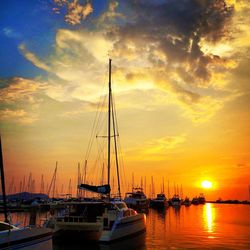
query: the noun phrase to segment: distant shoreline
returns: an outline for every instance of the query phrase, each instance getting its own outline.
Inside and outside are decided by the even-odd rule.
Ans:
[[[226,201],[222,200],[218,200],[216,201],[206,201],[206,203],[210,203],[223,204],[243,204],[250,205],[250,201],[246,201],[232,200],[224,200]]]

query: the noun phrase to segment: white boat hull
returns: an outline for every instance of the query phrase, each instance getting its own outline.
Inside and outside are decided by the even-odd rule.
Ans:
[[[127,217],[123,217],[115,222],[111,230],[103,230],[103,231],[99,240],[100,241],[104,242],[108,242],[127,237],[134,234],[141,232],[146,230],[146,218],[145,214],[135,214],[137,215]]]
[[[112,214],[105,214],[106,221],[106,225],[104,227],[104,218],[99,218],[98,222],[79,222],[76,218],[76,221],[66,221],[62,218],[57,218],[55,225],[53,237],[60,239],[58,240],[77,239],[83,239],[99,241],[104,242],[108,242],[123,238],[146,230],[146,218],[145,214],[137,214],[137,213],[133,215],[116,217],[116,213]]]
[[[52,236],[52,234],[51,229],[35,227],[31,228],[30,227],[26,227],[24,228],[20,228],[2,231],[0,233],[0,249],[26,249],[27,247],[31,247],[35,250],[37,245],[41,245],[42,242],[47,242],[51,240]]]

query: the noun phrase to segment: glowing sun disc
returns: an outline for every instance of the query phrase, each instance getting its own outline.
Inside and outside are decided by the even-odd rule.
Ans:
[[[212,182],[205,180],[203,181],[202,181],[201,185],[203,186],[201,187],[208,189],[212,187]]]

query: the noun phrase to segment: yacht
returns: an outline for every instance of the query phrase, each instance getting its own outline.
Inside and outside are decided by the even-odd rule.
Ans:
[[[64,209],[61,209],[56,213],[46,222],[46,227],[53,227],[55,239],[65,240],[72,240],[73,238],[108,242],[126,237],[146,230],[146,216],[143,214],[139,214],[131,208],[128,208],[126,204],[120,200],[112,200],[111,197],[110,179],[111,157],[111,137],[113,141],[114,139],[115,157],[118,185],[118,197],[121,197],[119,171],[116,138],[119,135],[115,121],[114,107],[112,95],[111,80],[111,59],[109,59],[108,107],[108,136],[102,136],[107,137],[108,141],[107,174],[107,184],[98,186],[89,185],[85,183],[78,185],[78,189],[98,193],[103,198],[95,199],[86,199],[78,201],[73,201],[63,204]]]
[[[192,204],[194,205],[205,204],[206,201],[205,198],[204,194],[201,193],[198,198],[196,195],[192,200]]]
[[[203,193],[201,193],[198,198],[199,202],[199,204],[205,204],[206,202],[205,197]]]
[[[190,202],[194,205],[199,205],[199,200],[197,196],[195,196],[192,200],[192,202]]]
[[[96,201],[86,201],[72,202],[68,204],[63,212],[59,210],[57,215],[54,218],[54,235],[55,239],[74,239],[79,238],[87,240],[91,240],[104,242],[108,242],[126,237],[140,232],[145,231],[146,218],[144,214],[138,214],[135,210],[128,208],[124,202],[120,201],[110,201],[110,202],[98,200]]]
[[[142,188],[138,187],[132,189],[132,192],[129,192],[125,194],[125,197],[124,202],[126,203],[128,207],[134,209],[138,212],[143,212],[147,213],[149,209],[149,201],[145,194],[144,193]]]
[[[180,195],[175,194],[170,201],[170,204],[174,207],[180,207],[182,203],[182,201],[180,197],[178,196]]]
[[[0,221],[0,249],[4,250],[5,249],[24,249],[25,247],[32,246],[35,250],[36,246],[46,245],[49,244],[52,238],[52,233],[51,229],[46,228],[42,227],[32,226],[21,227],[17,227],[9,223]]]
[[[189,198],[187,197],[186,196],[183,202],[183,206],[184,205],[187,207],[191,205],[191,202]]]
[[[160,193],[159,195],[158,193],[156,198],[151,200],[150,202],[150,206],[153,208],[159,209],[161,208],[165,208],[169,206],[168,200],[167,199],[164,193]]]

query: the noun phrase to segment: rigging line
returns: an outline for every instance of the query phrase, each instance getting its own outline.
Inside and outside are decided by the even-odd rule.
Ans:
[[[94,169],[95,171],[96,163],[95,162],[98,161],[99,157],[100,159],[100,153],[98,152],[100,152],[104,149],[101,149],[105,147],[101,145],[100,140],[98,140],[95,136],[96,141],[95,139],[96,144],[95,142],[96,147],[96,151],[97,153],[96,157],[94,164],[93,166],[92,164],[92,173]]]
[[[106,97],[104,95],[104,99],[102,96],[100,96],[97,110],[96,111],[94,122],[92,128],[90,137],[86,153],[85,157],[84,166],[84,183],[86,182],[86,178],[87,166],[90,155],[94,141],[95,136],[94,135],[96,132],[98,124],[98,122],[100,115],[100,110],[104,104],[105,100]],[[104,89],[104,86],[103,87]],[[85,191],[84,192],[85,194]]]
[[[116,138],[118,135],[116,137],[116,130],[115,117],[114,110],[113,95],[111,95],[111,100],[112,116],[113,129],[114,137],[114,147],[116,159],[115,158],[116,162],[117,178],[118,184],[117,182],[118,186],[118,190],[119,196],[121,196],[120,183],[119,166],[118,154],[117,149],[117,142]]]
[[[86,156],[87,160],[90,156],[91,151],[96,137],[95,135],[97,132],[100,126],[100,122],[102,113],[101,110],[103,110],[103,107],[107,97],[105,96],[107,95],[101,95],[99,99],[98,108],[96,112],[95,120],[92,129],[91,136],[89,145],[88,149],[88,153],[87,151]],[[105,87],[106,89],[106,84],[107,83],[103,84],[103,91]],[[95,166],[91,168],[95,170]],[[107,71],[106,73],[106,79],[107,77]],[[106,81],[107,80],[103,81],[106,82]],[[104,91],[101,92],[104,93]]]
[[[120,154],[119,155],[119,159],[122,172],[123,177],[125,184],[126,186],[127,184],[127,178],[126,174],[124,161],[123,152],[121,144],[121,139],[119,135],[118,138],[118,150]]]
[[[126,179],[124,167],[123,156],[121,148],[121,145],[119,133],[119,129],[117,116],[116,109],[115,97],[116,96],[112,95],[112,99],[114,111],[115,125],[116,127],[117,141],[118,146],[117,144],[119,154],[118,158],[119,164],[119,166],[123,166],[120,169],[122,173],[121,178],[121,182],[124,182],[125,182],[126,185],[126,180]],[[114,80],[113,81],[114,83]],[[123,180],[124,178],[124,181]]]
[[[93,137],[95,136],[93,136],[96,129],[96,122],[98,114],[100,115],[99,109],[101,104],[102,97],[102,94],[99,99],[98,106],[95,116],[94,122],[92,128],[90,136],[90,138],[87,149],[85,157],[85,160],[87,160],[89,156],[92,146],[93,142]],[[104,93],[104,88],[106,87],[106,83],[108,72],[108,68],[106,68],[106,72],[105,76],[103,80],[102,93]],[[104,103],[105,97],[103,101]],[[102,102],[102,106],[103,104]]]
[[[105,95],[105,98],[103,102],[101,112],[100,110],[99,118],[97,123],[96,132],[96,136],[98,136],[98,133],[102,131],[101,130],[102,128],[105,132],[106,128],[106,123],[107,119],[105,115],[103,114],[105,114],[104,110],[106,109],[104,108],[106,104],[107,95]]]
[[[102,146],[101,143],[97,145],[99,145],[99,160],[100,158],[103,162],[105,158],[104,156],[105,154],[104,155],[105,144],[103,139],[102,142]]]
[[[103,127],[102,123],[104,122],[103,114],[106,106],[106,100],[108,99],[108,95],[104,89],[106,89],[106,82],[108,81],[109,71],[109,65],[107,65],[106,72],[105,83],[103,85],[103,93],[106,93],[103,98],[103,100],[99,113],[99,115],[96,128],[96,134],[100,128],[101,129],[102,125]],[[103,121],[100,120],[103,119]],[[98,126],[99,124],[99,128]]]
[[[88,159],[90,156],[91,150],[93,146],[93,142],[94,143],[96,137],[93,135],[96,134],[98,128],[98,124],[101,122],[99,122],[101,114],[100,109],[101,108],[99,108],[97,121],[95,125],[95,127],[93,131],[92,136],[91,146],[89,150]],[[103,104],[105,101],[105,100],[104,98],[102,105],[101,106],[105,105]]]
[[[120,139],[119,132],[118,122],[116,110],[116,104],[114,95],[113,94],[113,98],[114,112],[116,124],[116,128],[118,129],[116,129],[118,136],[118,146],[120,154],[119,153],[120,166],[121,166],[123,171],[122,171],[124,179],[125,185],[127,185],[127,180],[126,173],[124,165],[124,162],[122,150]]]
[[[94,163],[93,169],[93,173],[95,177],[97,176],[96,171],[98,169],[97,164],[98,166],[98,162],[100,162],[101,155],[103,155],[104,147],[104,143],[103,141],[103,145],[99,146],[101,145],[97,143],[97,157]]]
[[[102,97],[103,96],[100,96],[97,109],[95,116],[93,125],[92,126],[90,138],[87,149],[85,157],[85,159],[86,161],[89,157],[92,146],[93,145],[94,135],[98,125],[98,122],[100,114],[100,107],[103,106],[104,99],[101,103]]]
[[[91,150],[92,144],[93,138],[92,140],[95,128],[96,121],[98,113],[99,106],[100,102],[98,105],[98,109],[97,109],[93,125],[92,126],[90,138],[87,148],[86,154],[85,156],[85,160],[87,160],[89,156]]]
[[[125,168],[124,159],[121,146],[120,138],[118,136],[118,145],[120,153],[120,157],[119,158],[121,162],[120,165],[122,168],[122,172],[125,185],[127,185],[127,178]]]
[[[98,161],[102,160],[103,162],[104,158],[104,144],[103,142],[102,146],[101,143],[97,144],[98,148],[98,156],[97,161]]]
[[[121,180],[122,186],[126,187],[127,185],[127,180],[126,173],[124,165],[124,161],[122,149],[121,143],[121,139],[119,135],[119,131],[117,115],[116,108],[115,96],[113,94],[113,99],[114,111],[116,126],[117,135],[117,140],[119,156],[119,161],[120,171],[122,172],[120,176],[121,178]]]
[[[86,160],[90,155],[90,152],[92,148],[94,141],[94,134],[96,134],[99,130],[101,128],[102,124],[104,121],[104,119],[102,119],[102,112],[99,112],[104,109],[104,106],[107,96],[108,95],[104,95],[103,101],[101,104],[101,96],[100,98],[98,106],[98,109],[96,113],[95,120],[94,124],[92,128],[91,138],[88,149],[86,156]],[[94,169],[94,173],[97,165],[96,161],[95,160]],[[99,150],[99,154],[98,158],[102,158],[100,156],[100,148]],[[109,66],[108,69],[109,71]]]

